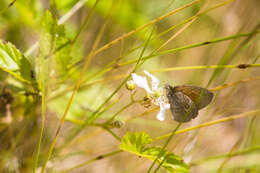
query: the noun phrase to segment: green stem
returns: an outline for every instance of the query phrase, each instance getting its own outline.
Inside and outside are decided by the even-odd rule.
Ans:
[[[225,41],[242,37],[246,37],[250,35],[255,34],[260,32],[260,30],[258,30],[254,32],[244,33],[234,35],[220,38],[211,40],[198,43],[192,44],[185,46],[177,48],[171,49],[164,51],[162,51],[152,55],[148,55],[148,56],[142,58],[143,60],[152,59],[150,58],[155,58],[156,56],[160,56],[165,55],[170,53],[174,53],[180,51],[186,50],[187,49],[199,47],[211,44],[220,42]],[[123,63],[119,64],[119,66],[121,66],[131,64],[137,62],[137,59],[135,59],[133,60],[127,61]]]
[[[109,119],[103,124],[107,124],[107,125],[113,121],[116,117],[117,116],[126,109],[131,106],[134,102],[132,100],[130,103],[126,105],[117,112]]]
[[[35,173],[36,170],[38,166],[38,162],[40,153],[41,145],[43,136],[45,121],[46,104],[45,97],[45,90],[43,87],[42,91],[41,108],[41,125],[40,136],[38,144],[36,156],[33,172]]]
[[[176,131],[178,130],[182,123],[179,123],[172,132],[171,134],[165,143],[160,152],[157,156],[156,158],[151,165],[148,170],[147,173],[151,173],[150,172],[158,159],[162,156],[164,150],[167,146],[173,137]],[[165,159],[165,158],[161,161],[163,162]],[[159,166],[160,168],[160,165]]]
[[[62,173],[70,172],[75,169],[79,168],[95,161],[96,161],[112,156],[119,153],[124,152],[121,150],[115,150],[117,151],[113,151],[109,153],[95,157],[95,158],[88,160],[73,167],[62,171],[59,172]]]
[[[201,163],[216,159],[219,159],[231,156],[233,157],[234,156],[243,155],[251,153],[255,151],[256,151],[260,150],[260,146],[256,146],[246,149],[230,153],[228,153],[212,156],[198,160],[196,160],[190,163],[190,166],[195,166],[201,164]]]

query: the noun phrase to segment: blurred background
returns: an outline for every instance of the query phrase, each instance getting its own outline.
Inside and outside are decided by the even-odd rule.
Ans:
[[[220,0],[216,1],[208,0],[166,0],[162,1],[154,0],[39,0],[24,1],[20,0],[0,0],[0,39],[5,42],[10,42],[28,59],[32,67],[31,79],[35,80],[34,84],[26,84],[16,79],[7,72],[0,70],[0,113],[0,172],[33,172],[42,124],[41,110],[45,110],[44,127],[38,164],[36,172],[40,172],[50,146],[73,91],[75,84],[82,77],[81,85],[70,107],[56,142],[53,154],[47,164],[46,172],[72,172],[141,173],[147,171],[152,162],[127,152],[113,153],[119,150],[119,140],[128,132],[146,132],[154,139],[169,133],[179,124],[173,120],[171,112],[167,111],[165,121],[157,121],[156,114],[159,109],[154,105],[147,107],[131,100],[131,95],[137,100],[142,100],[146,95],[144,90],[136,87],[134,92],[127,90],[124,83],[136,65],[137,60],[144,50],[143,57],[147,57],[135,71],[143,76],[143,70],[149,71],[160,80],[160,87],[167,83],[173,86],[186,84],[212,89],[214,98],[210,105],[199,112],[199,116],[191,121],[182,125],[179,129],[184,129],[231,116],[249,113],[249,116],[176,134],[168,146],[167,150],[181,156],[190,167],[191,173],[216,172],[260,172],[260,140],[259,131],[260,79],[259,59],[260,55],[260,0]],[[152,146],[162,146],[167,138],[153,141]],[[104,125],[112,116],[114,120],[104,129]],[[83,124],[94,116],[95,123]],[[245,66],[236,67],[240,64],[249,64],[253,66]],[[87,71],[80,73],[85,65]],[[168,172],[161,168],[158,172]],[[40,72],[44,71],[44,78]]]

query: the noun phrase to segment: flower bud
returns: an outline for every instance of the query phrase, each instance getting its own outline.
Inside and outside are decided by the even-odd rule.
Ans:
[[[135,89],[135,84],[133,80],[128,80],[126,83],[126,88],[131,91]]]

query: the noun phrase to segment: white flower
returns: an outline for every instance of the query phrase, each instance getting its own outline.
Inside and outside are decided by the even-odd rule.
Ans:
[[[144,71],[144,72],[147,76],[151,78],[152,88],[152,90],[150,87],[145,76],[141,76],[134,73],[131,74],[134,82],[137,86],[146,90],[146,91],[152,99],[152,103],[153,103],[158,106],[160,106],[160,110],[157,115],[157,119],[161,121],[165,120],[165,114],[166,110],[170,108],[170,106],[164,93],[165,93],[163,89],[158,87],[160,82],[159,79],[154,76],[147,71]]]
[[[152,92],[148,84],[146,77],[140,76],[134,73],[131,74],[134,82],[137,86],[144,89],[150,94],[152,94]]]

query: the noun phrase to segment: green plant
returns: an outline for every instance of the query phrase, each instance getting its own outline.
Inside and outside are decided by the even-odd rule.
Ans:
[[[259,147],[260,143],[259,130],[259,87],[259,40],[260,27],[257,17],[259,13],[257,0],[251,0],[247,3],[236,0],[219,1],[201,0],[138,1],[102,0],[62,0],[41,1],[1,0],[0,15],[0,126],[0,172],[76,172],[80,171],[97,172],[103,171],[114,172],[234,172],[259,171]],[[153,98],[134,86],[126,89],[125,85],[130,82],[132,73],[140,73],[144,70],[157,74],[162,86],[167,83],[174,85],[189,84],[205,87],[214,92],[214,101],[191,122],[181,124],[172,120],[170,112],[166,113],[166,121],[159,123],[154,114],[159,108],[153,104],[158,93],[154,93]],[[96,166],[93,161],[103,166]],[[236,161],[242,164],[237,165]]]

